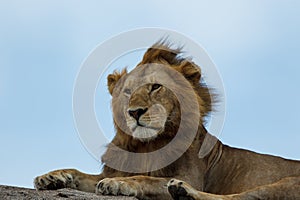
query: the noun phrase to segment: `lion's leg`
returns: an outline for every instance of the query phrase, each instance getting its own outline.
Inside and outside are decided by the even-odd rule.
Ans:
[[[167,190],[167,183],[170,178],[161,178],[145,176],[133,176],[131,177],[124,177],[106,178],[102,180],[97,184],[96,189],[96,194],[109,195],[117,195],[134,196],[140,199],[157,199],[162,200],[167,199],[171,199],[171,197]]]
[[[282,199],[300,199],[300,177],[289,177],[281,180],[275,183],[261,186],[255,188],[238,194],[226,195],[217,195],[198,191],[192,187],[188,184],[182,181],[174,179],[170,180],[168,184],[168,189],[174,200],[180,199],[184,199],[191,200],[189,199],[198,200],[248,200],[267,199],[271,200]]]
[[[64,188],[70,188],[88,192],[95,192],[95,190],[96,184],[104,177],[101,175],[92,175],[83,173],[75,169],[64,169],[62,170],[58,170],[52,171],[46,174],[39,176],[34,179],[34,187],[38,190],[50,190]]]

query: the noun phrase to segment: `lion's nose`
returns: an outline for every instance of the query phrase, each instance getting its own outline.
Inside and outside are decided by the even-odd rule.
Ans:
[[[139,109],[133,110],[128,110],[129,115],[138,121],[141,115],[142,115],[147,112],[147,108],[144,109],[140,108]]]

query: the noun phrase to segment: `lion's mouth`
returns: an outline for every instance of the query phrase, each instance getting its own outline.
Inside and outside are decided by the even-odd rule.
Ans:
[[[135,126],[133,128],[134,130],[139,127],[149,128],[150,129],[157,130],[161,130],[162,128],[160,125],[159,127],[157,126],[150,125],[153,123],[151,122],[147,124],[146,122],[145,122],[138,120],[137,119]]]
[[[141,127],[145,127],[147,126],[143,124],[139,122],[141,121],[138,120],[135,128],[139,126]]]

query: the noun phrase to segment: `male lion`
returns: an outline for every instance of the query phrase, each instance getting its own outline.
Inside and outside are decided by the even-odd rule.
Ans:
[[[107,195],[121,195],[134,196],[140,199],[212,199],[300,199],[300,162],[273,156],[260,154],[246,150],[229,147],[216,140],[208,154],[203,157],[198,156],[205,137],[216,139],[208,133],[203,125],[206,117],[212,110],[212,106],[215,101],[212,92],[202,81],[200,68],[189,59],[182,57],[180,49],[173,49],[167,44],[160,41],[147,50],[142,60],[132,72],[128,73],[124,70],[120,73],[116,72],[108,76],[108,88],[113,97],[112,102],[116,135],[101,158],[104,164],[103,172],[99,175],[86,174],[73,169],[56,170],[35,178],[34,183],[36,189],[40,190],[66,188],[70,188]],[[163,152],[153,157],[152,153]]]

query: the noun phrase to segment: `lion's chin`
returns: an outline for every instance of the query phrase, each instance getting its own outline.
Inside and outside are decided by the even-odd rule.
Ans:
[[[155,139],[160,131],[159,129],[154,129],[145,127],[137,126],[133,132],[132,133],[133,138],[137,139],[143,142],[151,141],[151,140]]]

